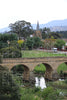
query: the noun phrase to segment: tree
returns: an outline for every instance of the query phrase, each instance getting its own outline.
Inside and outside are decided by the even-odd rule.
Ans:
[[[20,50],[14,47],[9,47],[5,48],[2,48],[0,51],[3,56],[3,58],[18,58],[22,57],[22,54]]]
[[[57,39],[55,43],[55,46],[60,50],[63,48],[61,47],[65,45],[65,41],[60,39]]]
[[[12,40],[17,41],[18,39],[18,38],[17,34],[11,34],[3,33],[5,34],[0,34],[0,49],[3,48],[7,47],[8,46],[8,42],[7,44],[8,40],[9,40],[11,44],[11,41],[14,41]]]
[[[34,47],[37,48],[41,46],[42,42],[40,38],[38,37],[33,37],[34,41]]]
[[[20,88],[19,87],[13,78],[12,74],[6,69],[2,68],[0,68],[0,100],[20,100]],[[0,67],[1,67],[1,66],[0,65]]]
[[[49,37],[50,29],[45,27],[46,28],[44,28],[40,31],[42,31],[42,38],[44,39]]]
[[[29,49],[36,48],[40,47],[40,46],[42,43],[41,39],[38,37],[28,37],[26,41],[26,45]]]
[[[59,35],[57,32],[50,32],[49,37],[50,39],[53,35],[54,39],[58,39],[62,37],[60,33]]]
[[[26,46],[30,49],[28,50],[32,50],[32,49],[34,45],[34,39],[32,37],[28,37],[26,41]]]
[[[17,21],[13,24],[11,24],[13,23],[9,24],[9,26],[12,32],[16,33],[17,35],[18,33],[19,38],[22,36],[25,38],[31,34],[33,33],[32,27],[30,22],[27,22],[23,20],[21,21]]]

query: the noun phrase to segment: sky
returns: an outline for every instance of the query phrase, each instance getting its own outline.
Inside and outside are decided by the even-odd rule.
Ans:
[[[62,20],[67,19],[67,0],[0,0],[0,29],[5,27],[9,26],[10,23],[15,23],[17,21],[24,20],[31,23],[32,24],[36,24],[38,20],[40,24],[44,24],[50,21],[55,20]]]

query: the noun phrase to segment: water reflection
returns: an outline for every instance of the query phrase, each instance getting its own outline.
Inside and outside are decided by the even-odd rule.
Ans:
[[[35,77],[35,86],[37,87],[41,87],[41,89],[47,88],[46,87],[46,85],[44,77]]]

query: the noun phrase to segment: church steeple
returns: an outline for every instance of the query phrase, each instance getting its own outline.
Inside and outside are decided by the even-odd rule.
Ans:
[[[39,21],[37,21],[37,30],[39,30]]]
[[[34,36],[36,37],[40,37],[38,38],[42,39],[42,35],[40,30],[39,27],[39,21],[37,21],[36,32],[35,30]]]

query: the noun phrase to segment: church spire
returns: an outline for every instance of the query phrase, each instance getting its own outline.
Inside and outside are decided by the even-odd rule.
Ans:
[[[37,30],[39,30],[39,21],[37,21]]]

